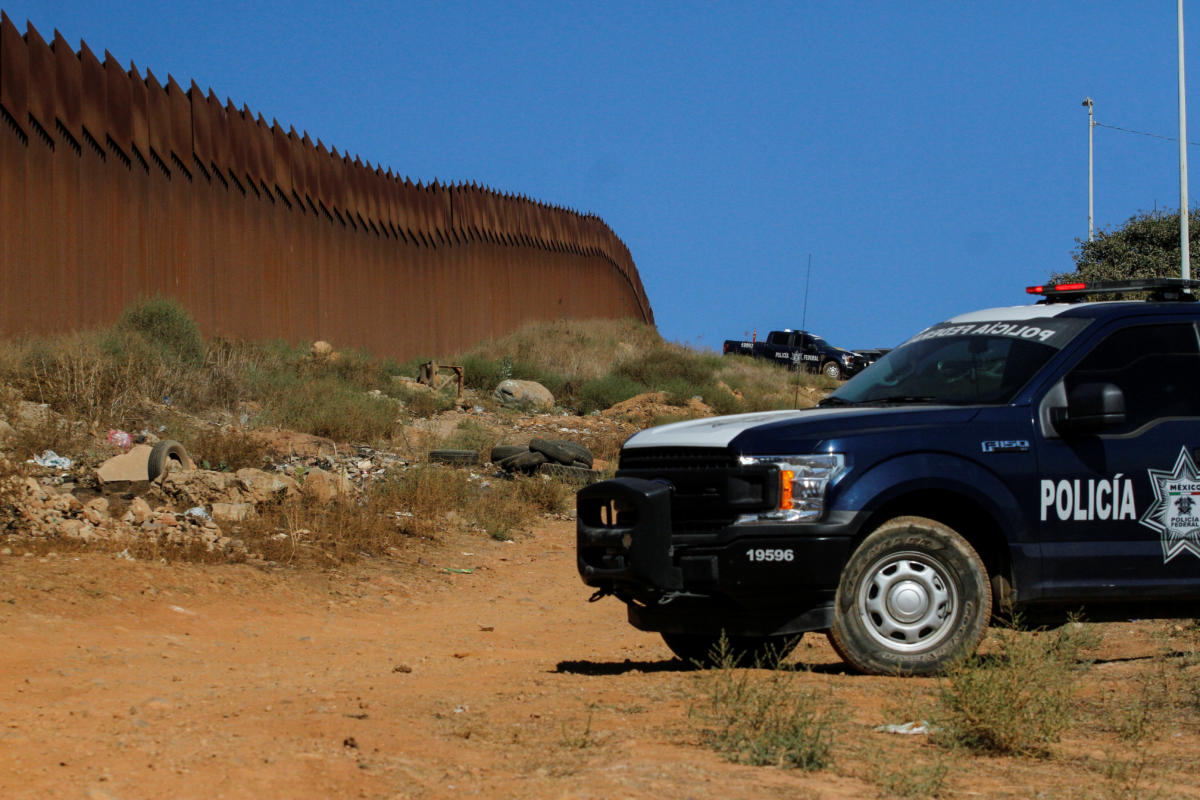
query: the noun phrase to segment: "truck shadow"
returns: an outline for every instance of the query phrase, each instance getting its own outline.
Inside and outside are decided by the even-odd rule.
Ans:
[[[701,669],[695,665],[676,658],[657,661],[635,661],[627,659],[619,662],[594,661],[590,660],[566,660],[558,662],[552,673],[591,676],[610,676],[638,672],[647,673],[692,672]],[[847,674],[847,667],[841,663],[808,665],[801,663],[784,663],[780,668],[784,670],[820,674]]]

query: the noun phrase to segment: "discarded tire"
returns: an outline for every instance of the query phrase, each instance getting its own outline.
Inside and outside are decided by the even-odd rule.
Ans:
[[[588,468],[551,463],[544,463],[538,469],[539,473],[579,483],[589,484],[597,481],[601,478],[599,471]]]
[[[147,465],[148,479],[153,481],[168,469],[195,469],[195,464],[183,445],[173,440],[163,440],[154,445],[149,455]]]
[[[532,472],[547,462],[547,458],[543,453],[525,450],[499,462],[499,466],[507,472]]]
[[[586,463],[587,468],[593,464],[591,451],[586,447],[570,440],[533,438],[529,445],[530,450],[543,453],[551,460],[564,465],[570,465],[577,461]]]
[[[529,447],[522,445],[500,445],[493,448],[490,452],[490,461],[493,463],[498,463],[515,455],[522,453],[529,452]]]
[[[479,463],[479,455],[476,451],[470,450],[434,450],[429,453],[429,460],[433,462],[440,463],[463,465],[471,465]]]

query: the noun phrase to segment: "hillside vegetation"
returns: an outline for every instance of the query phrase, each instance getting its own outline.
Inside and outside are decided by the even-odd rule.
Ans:
[[[430,536],[451,526],[478,530],[500,539],[517,535],[541,515],[565,513],[573,504],[573,485],[539,476],[501,475],[486,466],[491,448],[541,436],[573,439],[593,451],[599,470],[611,472],[621,442],[640,427],[694,416],[812,405],[832,384],[823,378],[787,372],[771,364],[704,353],[663,341],[654,329],[629,321],[535,323],[462,354],[432,354],[403,363],[333,347],[206,338],[178,304],[159,298],[131,307],[109,329],[0,342],[0,404],[8,480],[2,524],[37,549],[73,547],[126,549],[153,557],[329,564],[365,553],[385,553],[405,536]],[[190,540],[181,544],[176,529],[188,507],[216,513],[215,503],[240,500],[218,474],[201,488],[173,485],[133,488],[148,500],[164,528],[141,534],[106,529],[130,500],[99,484],[93,468],[120,451],[121,435],[140,442],[179,440],[203,470],[226,474],[250,468],[285,475],[301,488],[317,468],[353,485],[352,496],[337,504],[289,494],[226,523],[199,548]],[[555,395],[555,410],[533,415],[501,406],[492,391],[506,378],[539,381]],[[435,389],[412,380],[427,359],[465,366],[465,391],[460,399],[452,382]],[[111,506],[80,541],[60,542],[62,519],[82,520],[81,502],[98,495]],[[441,449],[472,450],[484,465],[457,469],[430,462],[429,453]],[[70,472],[35,466],[29,460],[48,451],[71,460]],[[57,508],[29,531],[29,506]],[[632,400],[639,414],[609,409]],[[297,548],[295,531],[303,531],[304,546]]]

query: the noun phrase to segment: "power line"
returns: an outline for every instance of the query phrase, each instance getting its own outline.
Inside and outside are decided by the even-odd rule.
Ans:
[[[1170,137],[1157,134],[1140,131],[1093,121],[1093,125],[1097,127],[1102,127],[1127,133],[1178,143],[1179,139],[1174,137]],[[1188,140],[1187,144],[1190,146],[1200,146],[1200,143]]]

